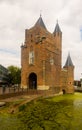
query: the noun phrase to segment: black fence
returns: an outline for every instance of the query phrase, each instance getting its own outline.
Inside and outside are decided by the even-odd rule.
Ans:
[[[43,91],[38,90],[34,89],[27,89],[26,87],[26,89],[18,87],[6,87],[2,86],[4,87],[0,87],[0,99],[3,99],[17,96],[24,95],[44,95]]]
[[[5,87],[5,86],[4,84],[1,88],[0,86],[0,95],[9,93],[13,93],[25,91],[27,90],[19,87],[12,86],[14,87]]]
[[[38,95],[44,97],[46,97],[54,95],[56,92],[52,90],[43,90],[29,89],[25,88],[27,89],[23,88],[13,86],[15,87],[8,87],[2,86],[4,87],[0,87],[0,100],[3,99],[4,99],[17,96],[26,95]]]

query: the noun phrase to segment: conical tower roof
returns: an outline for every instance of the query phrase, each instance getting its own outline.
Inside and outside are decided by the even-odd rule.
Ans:
[[[73,66],[74,66],[70,56],[70,53],[69,53],[64,67]]]
[[[54,32],[52,33],[55,34],[56,32],[60,32],[61,34],[61,30],[59,26],[58,21],[57,21]]]
[[[45,30],[46,28],[46,27],[41,16],[41,14],[35,25],[36,26],[40,26],[44,28]]]

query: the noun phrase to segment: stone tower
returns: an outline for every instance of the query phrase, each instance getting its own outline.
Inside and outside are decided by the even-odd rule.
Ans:
[[[60,28],[58,22],[57,22],[53,33],[50,33],[47,29],[45,25],[41,16],[40,16],[36,23],[35,24],[32,28],[28,29],[25,30],[25,41],[24,43],[21,47],[21,87],[30,89],[43,90],[52,90],[56,93],[58,93],[62,91],[63,90],[63,86],[67,87],[69,85],[65,84],[62,84],[63,78],[64,76],[62,72],[62,62],[61,64],[62,58],[62,33]],[[67,71],[68,69],[69,73],[66,71],[65,75],[69,77],[67,80],[70,80],[70,76],[73,76],[72,71],[73,73],[73,67],[72,69],[66,65],[68,64],[66,62],[65,67]],[[70,56],[69,55],[68,60],[70,59]],[[69,82],[72,82],[72,78],[71,81]],[[71,83],[70,84],[71,86]]]
[[[21,56],[22,74],[21,85],[25,88],[33,89],[46,90],[52,88],[53,88],[59,91],[60,87],[60,81],[61,63],[61,40],[62,34],[59,26],[57,22],[54,32],[54,33],[51,34],[47,29],[43,21],[41,16],[40,16],[36,23],[32,28],[28,30],[26,28],[25,35],[25,41],[24,45],[21,46]]]
[[[60,90],[64,92],[62,93],[74,93],[74,66],[71,59],[70,55],[69,53],[65,64],[61,71],[61,89],[63,90]]]
[[[67,81],[66,92],[69,93],[73,93],[74,91],[74,66],[71,59],[70,54],[69,52],[65,65],[64,64],[64,69],[68,70],[67,71]]]

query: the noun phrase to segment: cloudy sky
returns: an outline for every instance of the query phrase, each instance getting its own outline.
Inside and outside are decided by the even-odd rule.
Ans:
[[[20,55],[20,47],[21,45],[24,41],[24,32],[27,27],[28,29],[33,26],[39,17],[41,12],[43,20],[47,28],[50,32],[53,32],[56,24],[57,18],[59,22],[59,24],[63,34],[62,41],[62,50],[63,54],[62,55],[62,66],[64,65],[69,51],[71,56],[74,66],[75,64],[75,79],[79,79],[82,77],[81,73],[82,73],[82,31],[82,0],[0,0],[0,64],[1,64],[6,67],[10,65],[21,66]]]

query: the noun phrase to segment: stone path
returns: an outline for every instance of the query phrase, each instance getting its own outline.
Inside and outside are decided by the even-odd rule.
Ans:
[[[1,101],[0,103],[0,107],[4,106],[6,103],[6,102]]]
[[[13,97],[5,99],[0,100],[0,102],[5,103],[5,104],[9,102],[12,102],[12,104],[9,106],[8,113],[13,113],[17,112],[19,107],[22,105],[27,103],[40,97],[42,96],[40,95],[28,95],[30,96],[26,95],[20,95],[22,96]],[[14,105],[13,106],[13,102],[17,102],[15,101],[19,101],[21,102],[16,105]]]

